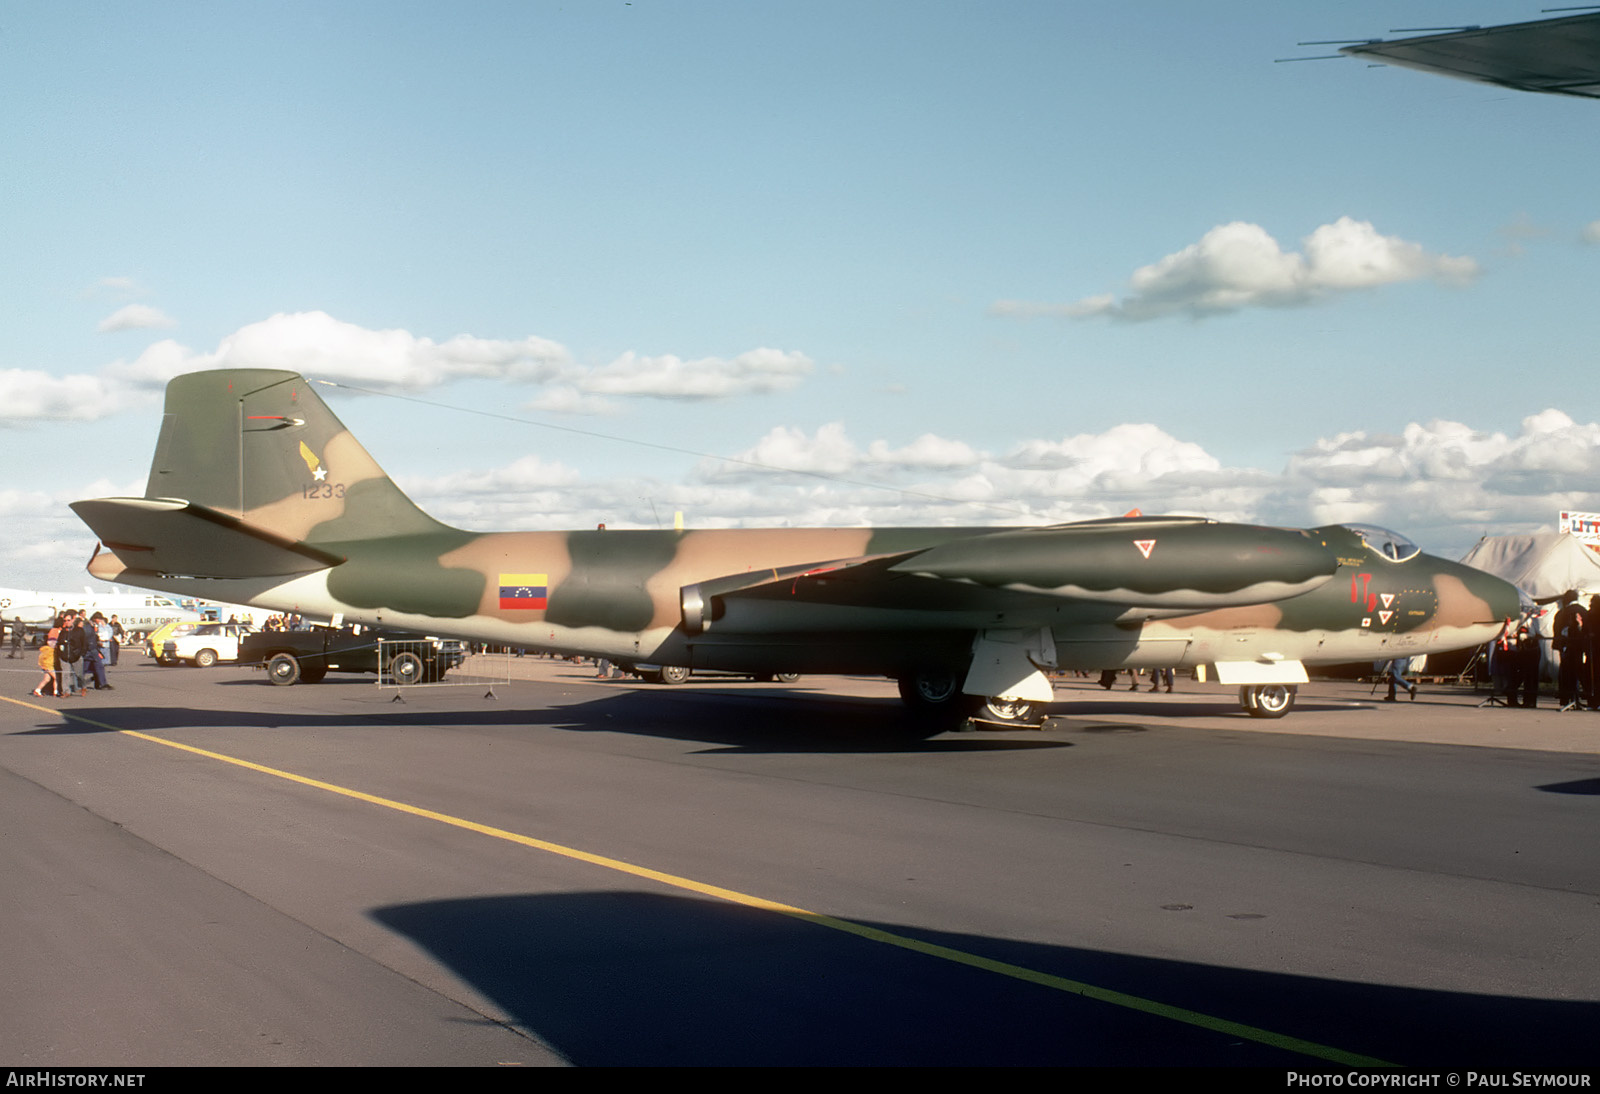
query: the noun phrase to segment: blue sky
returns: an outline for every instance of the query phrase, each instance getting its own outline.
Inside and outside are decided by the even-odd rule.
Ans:
[[[1553,527],[1556,508],[1600,509],[1594,372],[1600,239],[1595,103],[1519,93],[1349,60],[1274,65],[1303,39],[1386,36],[1392,27],[1535,20],[1537,5],[1466,0],[1344,3],[632,3],[9,4],[0,14],[4,340],[0,371],[0,551],[13,585],[78,586],[94,539],[64,507],[78,497],[142,491],[166,377],[198,366],[268,365],[624,438],[604,441],[419,404],[335,391],[328,400],[384,466],[436,515],[470,527],[651,526],[681,509],[690,524],[1035,523],[1103,515],[1132,507],[1301,525],[1360,518],[1396,526],[1440,553],[1460,553],[1482,533]],[[799,478],[644,448],[632,440],[836,475]]]

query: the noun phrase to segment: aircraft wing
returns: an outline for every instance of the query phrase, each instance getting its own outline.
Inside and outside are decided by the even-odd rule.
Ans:
[[[1526,91],[1600,98],[1600,13],[1584,15],[1344,46],[1340,52],[1362,58]]]

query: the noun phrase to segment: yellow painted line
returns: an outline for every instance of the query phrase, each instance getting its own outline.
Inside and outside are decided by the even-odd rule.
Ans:
[[[660,871],[371,794],[142,732],[119,728],[73,712],[58,710],[0,695],[13,704],[182,751],[363,802],[713,898],[776,913],[880,943],[1025,982],[1307,1056],[1355,1067],[1389,1067],[1389,1062],[1083,982],[1035,970]]]

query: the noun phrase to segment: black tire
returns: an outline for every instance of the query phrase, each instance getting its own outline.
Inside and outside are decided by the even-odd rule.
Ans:
[[[677,685],[685,682],[690,678],[691,671],[688,667],[667,665],[662,667],[659,672],[659,682],[668,685]]]
[[[207,668],[211,667],[217,663],[218,657],[216,651],[209,649],[202,649],[197,652],[194,659],[195,665],[202,668]]]
[[[797,673],[779,673],[774,676],[777,682],[785,684],[792,684],[801,680],[801,674]]]
[[[907,708],[902,724],[906,735],[920,739],[965,727],[981,700],[962,692],[961,687],[965,671],[953,669],[946,665],[933,665],[920,668],[898,679],[899,693]]]
[[[398,686],[406,686],[422,682],[425,676],[425,664],[419,656],[410,652],[402,652],[389,661],[388,669],[391,680]]]
[[[947,666],[936,665],[922,667],[898,679],[899,694],[903,702],[914,711],[944,711],[960,707],[964,714],[971,706],[971,700],[961,692],[961,674]]]
[[[292,686],[302,679],[303,672],[299,660],[292,654],[280,652],[270,657],[266,664],[266,671],[268,682],[278,686]]]

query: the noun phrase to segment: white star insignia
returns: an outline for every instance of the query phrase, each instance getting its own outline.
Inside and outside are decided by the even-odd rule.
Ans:
[[[314,480],[321,481],[325,480],[327,473],[325,468],[319,464],[314,471]]]

